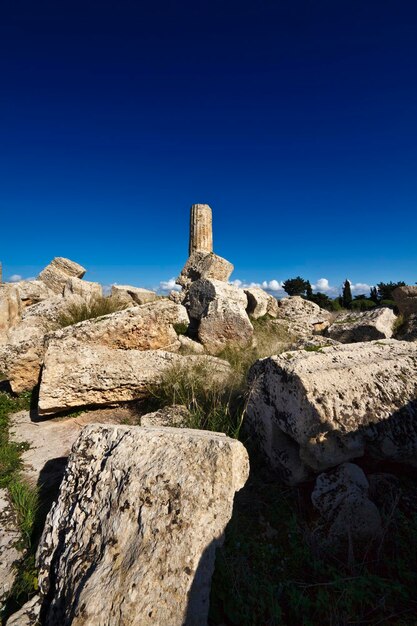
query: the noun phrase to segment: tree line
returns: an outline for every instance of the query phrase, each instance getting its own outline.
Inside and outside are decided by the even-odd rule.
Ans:
[[[295,278],[290,278],[283,282],[283,287],[286,293],[290,296],[297,295],[317,304],[322,308],[335,311],[345,308],[353,310],[364,311],[380,306],[386,306],[391,308],[395,308],[395,303],[393,299],[392,293],[397,287],[407,285],[404,281],[385,283],[381,282],[371,288],[369,296],[366,294],[352,295],[350,282],[347,278],[343,285],[341,292],[338,297],[332,298],[321,292],[313,292],[310,281],[306,280],[299,276]]]

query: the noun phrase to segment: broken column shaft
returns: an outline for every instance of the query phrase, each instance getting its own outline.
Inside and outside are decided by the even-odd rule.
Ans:
[[[203,204],[195,204],[191,206],[190,223],[189,256],[195,251],[201,251],[209,253],[213,251],[212,217],[212,211],[209,205]]]

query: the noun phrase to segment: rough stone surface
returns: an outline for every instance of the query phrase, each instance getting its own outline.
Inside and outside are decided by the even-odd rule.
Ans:
[[[0,284],[0,344],[7,342],[7,334],[10,328],[18,324],[21,318],[22,310],[20,298],[18,289],[13,284]]]
[[[141,426],[146,427],[161,427],[180,426],[186,424],[186,423],[190,416],[190,412],[185,405],[175,405],[171,406],[168,406],[151,413],[149,413],[141,417]]]
[[[27,280],[14,283],[14,284],[18,290],[23,306],[29,306],[50,298],[56,294],[46,286],[45,283],[39,280]]]
[[[393,297],[396,304],[401,314],[408,316],[413,314],[417,314],[417,286],[405,286],[401,287],[397,287],[393,292]]]
[[[195,282],[190,286],[186,303],[191,323],[191,330],[196,329],[199,340],[210,354],[217,354],[230,345],[243,348],[251,345],[253,336],[253,327],[246,312],[247,302],[247,297],[244,291],[234,286],[220,281],[202,279]]]
[[[45,283],[45,285],[57,294],[62,295],[64,287],[69,278],[73,277],[82,279],[86,271],[82,266],[68,259],[61,257],[57,257],[52,260],[50,264],[42,270],[37,279]]]
[[[157,383],[165,369],[184,357],[166,351],[149,350],[145,351],[112,349],[105,346],[84,344],[76,340],[66,339],[64,347],[61,341],[50,341],[45,356],[39,395],[39,414],[47,414],[61,412],[74,407],[105,404],[130,401],[146,396],[150,385]]]
[[[191,283],[200,279],[212,279],[220,281],[227,282],[235,267],[227,260],[213,253],[209,253],[199,251],[195,251],[190,256],[176,281],[177,284],[185,288],[189,287]]]
[[[202,251],[210,253],[213,251],[212,211],[210,206],[206,204],[195,204],[191,206],[190,217],[189,255],[190,255],[195,251]]]
[[[38,554],[40,594],[43,600],[44,626],[95,626],[107,624],[114,626],[148,626],[157,624],[171,626],[200,626],[206,623],[209,604],[210,584],[217,546],[221,544],[225,527],[231,516],[234,493],[243,487],[248,475],[248,456],[241,443],[216,433],[183,429],[89,426],[84,429],[73,448],[58,500],[48,515]]]
[[[417,314],[409,314],[405,319],[399,331],[396,336],[397,339],[408,341],[417,341]]]
[[[205,350],[203,344],[199,343],[184,335],[180,335],[178,338],[181,345],[180,352],[184,354],[204,354]]]
[[[132,286],[124,285],[113,285],[111,293],[112,297],[115,297],[127,303],[130,303],[131,307],[134,304],[143,305],[158,299],[158,295],[153,291],[146,289]]]
[[[273,468],[282,472],[284,479],[294,485],[296,481],[295,470],[289,471],[285,461],[286,450],[281,443],[281,431],[297,446],[300,459],[299,468],[301,474],[308,466],[317,472],[363,455],[366,450],[375,457],[416,465],[417,453],[417,344],[391,340],[380,342],[366,342],[322,348],[320,352],[295,351],[258,361],[251,369],[249,377],[251,391],[247,413],[247,423],[256,434],[262,450]]]
[[[16,565],[22,557],[22,553],[17,549],[16,544],[21,538],[20,532],[18,528],[16,517],[9,500],[6,489],[0,489],[0,611],[12,588],[16,575]]]
[[[96,282],[85,281],[75,277],[70,277],[66,282],[63,289],[63,293],[64,297],[72,296],[72,295],[76,294],[81,296],[85,299],[94,298],[99,298],[103,297],[103,290],[102,285]]]
[[[279,306],[276,298],[269,294],[259,287],[252,287],[244,289],[244,290],[248,299],[247,313],[255,319],[268,315],[275,318],[278,314],[278,310]]]
[[[6,626],[39,626],[40,609],[41,605],[39,596],[37,595],[30,600],[16,613],[11,616],[6,623]]]
[[[343,543],[363,544],[378,538],[382,531],[381,517],[376,506],[369,498],[368,492],[369,484],[363,471],[357,465],[350,463],[343,463],[338,467],[318,476],[311,497],[314,506],[319,511],[327,526],[326,543],[329,547]]]
[[[150,387],[158,382],[164,371],[172,365],[183,365],[197,361],[211,363],[219,370],[219,375],[229,372],[229,365],[222,360],[204,356],[183,356],[160,350],[148,350],[144,351],[112,349],[105,346],[83,344],[75,340],[67,339],[64,346],[61,341],[50,341],[45,356],[39,394],[39,414],[50,414],[65,411],[75,407],[125,402],[142,398],[148,396]]]
[[[18,393],[32,390],[34,386],[38,384],[45,350],[45,336],[55,328],[59,314],[65,310],[70,303],[82,304],[83,300],[80,296],[75,295],[67,299],[60,296],[45,300],[29,307],[24,310],[21,322],[7,333],[7,343],[0,347],[0,371],[4,372],[11,385],[13,392]]]
[[[393,333],[393,327],[396,317],[393,311],[389,308],[378,308],[374,310],[363,312],[349,312],[338,316],[334,322],[327,328],[326,333],[329,337],[343,343],[350,343],[368,341],[391,338]]]
[[[292,347],[295,349],[303,349],[309,351],[319,350],[324,347],[335,346],[339,345],[342,343],[332,339],[321,335],[317,335],[307,339],[301,339],[296,342]]]
[[[297,337],[310,337],[315,334],[322,333],[330,323],[331,313],[322,309],[316,304],[306,300],[298,296],[290,296],[279,301],[278,318],[285,320],[288,324],[288,331],[293,335]]]
[[[119,349],[154,350],[159,349],[178,350],[180,346],[175,327],[188,328],[189,319],[185,308],[172,302],[168,299],[160,299],[148,304],[136,306],[73,325],[55,332],[47,340],[61,343],[63,350],[66,340],[76,340],[83,344],[96,344]]]

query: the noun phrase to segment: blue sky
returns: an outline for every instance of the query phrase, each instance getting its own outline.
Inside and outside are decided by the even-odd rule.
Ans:
[[[214,250],[235,264],[234,280],[265,283],[279,293],[279,282],[299,274],[321,288],[335,291],[347,276],[355,285],[394,280],[417,281],[417,5],[414,1],[294,0],[145,2],[94,0],[1,0],[0,5],[0,199],[1,237],[0,254],[6,279],[14,275],[33,276],[55,256],[68,256],[88,268],[86,279],[154,287],[176,275],[186,260],[189,206],[196,202],[209,203],[214,210]]]

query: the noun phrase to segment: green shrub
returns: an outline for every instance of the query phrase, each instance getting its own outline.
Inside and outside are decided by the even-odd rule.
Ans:
[[[81,303],[69,303],[67,309],[62,312],[58,317],[57,322],[58,327],[62,328],[76,324],[83,321],[96,318],[128,308],[130,305],[115,297],[93,297],[87,299]]]
[[[351,310],[361,311],[365,311],[374,308],[376,306],[374,301],[369,299],[356,299],[358,300],[353,300],[350,305]]]

